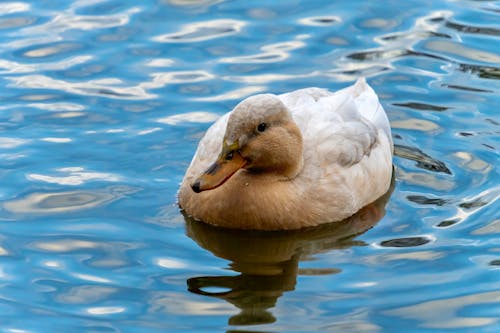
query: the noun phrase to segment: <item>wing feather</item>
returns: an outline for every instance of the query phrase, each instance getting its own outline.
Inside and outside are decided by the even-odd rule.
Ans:
[[[185,177],[193,176],[197,176],[207,169],[215,160],[216,157],[220,154],[222,147],[222,143],[226,128],[229,116],[229,113],[226,114],[220,117],[207,131],[200,141],[198,147],[194,156],[188,169],[189,173]]]
[[[305,166],[311,169],[320,167],[326,174],[331,173],[331,168],[340,167],[350,167],[360,162],[365,156],[369,156],[379,140],[379,135],[386,135],[388,140],[392,143],[389,121],[374,91],[361,79],[354,85],[333,93],[323,89],[315,88],[308,88],[281,95],[282,101],[291,109],[293,117],[303,134],[305,152],[304,150]]]

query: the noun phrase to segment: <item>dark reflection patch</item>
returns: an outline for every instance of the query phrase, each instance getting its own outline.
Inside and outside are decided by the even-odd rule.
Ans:
[[[445,220],[440,222],[437,226],[438,227],[444,228],[449,227],[461,221],[458,219],[452,219],[450,220]]]
[[[448,107],[441,106],[424,103],[416,102],[410,102],[406,103],[395,103],[392,105],[413,109],[427,111],[436,111],[440,112],[441,111],[445,111],[449,109]]]
[[[410,201],[423,205],[430,205],[443,206],[450,202],[449,201],[445,199],[439,198],[429,198],[425,196],[417,195],[410,195],[406,198]]]
[[[498,29],[494,27],[484,27],[476,26],[464,25],[457,22],[449,21],[447,21],[445,25],[446,27],[462,32],[474,34],[479,34],[495,36],[500,36],[500,29]]]
[[[474,65],[470,64],[460,64],[457,70],[467,73],[475,74],[481,78],[492,79],[500,79],[500,68],[491,66]]]
[[[405,238],[401,238],[393,239],[381,242],[380,245],[384,247],[414,247],[423,245],[429,243],[431,240],[427,238],[423,237],[409,237]]]
[[[444,162],[438,160],[433,158],[425,153],[419,149],[415,147],[406,146],[398,144],[394,144],[394,155],[405,159],[412,160],[417,162],[416,166],[430,171],[452,174],[450,170]]]
[[[464,86],[458,85],[447,84],[443,84],[440,86],[445,87],[451,89],[459,90],[463,90],[471,92],[478,92],[493,93],[493,91],[491,90],[477,88]]]
[[[479,198],[468,202],[464,202],[460,204],[459,203],[459,207],[467,209],[475,208],[484,206],[485,205],[489,203],[485,201],[484,201]]]

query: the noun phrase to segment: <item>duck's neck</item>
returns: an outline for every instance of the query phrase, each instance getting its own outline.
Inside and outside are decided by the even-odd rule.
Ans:
[[[260,147],[255,147],[251,144],[248,145],[251,151],[260,151],[257,156],[250,155],[250,162],[246,169],[251,173],[265,177],[268,179],[280,181],[293,179],[303,170],[303,140],[299,129],[293,121],[291,121],[280,128],[275,135],[271,136],[264,144],[259,143]]]
[[[282,159],[281,160],[283,163],[277,165],[276,171],[280,175],[286,179],[290,180],[293,179],[302,171],[304,163],[303,158],[303,139],[300,130],[293,121],[284,126],[289,136],[284,145],[280,147]]]

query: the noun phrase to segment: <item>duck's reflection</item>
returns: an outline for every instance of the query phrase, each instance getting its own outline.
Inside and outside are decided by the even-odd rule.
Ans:
[[[311,255],[326,251],[351,247],[366,244],[354,238],[375,225],[385,215],[385,206],[392,191],[393,185],[390,190],[375,202],[367,206],[351,217],[343,221],[318,227],[293,231],[274,232],[256,231],[243,231],[217,228],[204,223],[194,221],[186,217],[187,227],[187,234],[201,246],[217,256],[231,261],[231,269],[241,274],[234,276],[202,276],[190,278],[187,282],[189,291],[201,295],[220,298],[238,307],[242,312],[229,318],[229,325],[251,325],[271,323],[277,320],[269,310],[274,307],[278,299],[284,292],[294,290],[298,274],[315,274],[336,273],[340,270],[299,270],[299,261]]]

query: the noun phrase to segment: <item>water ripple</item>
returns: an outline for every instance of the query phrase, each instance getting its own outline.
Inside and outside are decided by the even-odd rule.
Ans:
[[[3,88],[0,97],[0,227],[0,332],[177,332],[262,330],[267,331],[323,331],[339,329],[348,332],[401,331],[411,326],[420,331],[495,331],[498,326],[499,218],[498,153],[500,73],[498,1],[401,1],[388,7],[373,1],[267,1],[253,2],[214,0],[84,0],[54,1],[16,0],[0,2],[0,72]],[[248,95],[265,92],[280,93],[315,85],[337,91],[364,75],[390,117],[395,144],[395,189],[386,207],[368,206],[347,223],[293,233],[252,234],[223,230],[185,221],[176,204],[176,191],[202,132],[222,114]]]
[[[298,23],[309,26],[318,26],[322,27],[327,26],[331,26],[342,22],[341,18],[337,16],[315,16],[311,17],[308,17],[298,20]]]
[[[246,22],[238,20],[228,19],[219,19],[217,20],[213,20],[194,23],[183,26],[179,32],[165,34],[154,37],[153,40],[157,42],[166,43],[190,43],[210,40],[236,34],[240,32],[242,28],[246,25]]]
[[[245,56],[229,57],[220,59],[220,63],[270,63],[284,61],[290,56],[289,52],[298,49],[305,47],[307,45],[302,41],[296,40],[294,41],[284,42],[262,46],[261,49],[262,52],[254,55]]]
[[[151,75],[152,79],[152,82],[143,84],[143,87],[152,88],[156,88],[161,87],[167,84],[192,83],[205,81],[214,79],[216,77],[214,75],[206,71],[200,70],[196,70],[192,71],[180,71],[174,72],[154,73]]]
[[[5,2],[0,4],[0,15],[5,15],[14,13],[23,12],[29,11],[31,7],[29,4],[22,2]]]
[[[199,123],[211,123],[218,119],[220,115],[214,113],[208,112],[198,111],[200,112],[193,112],[177,114],[162,118],[158,119],[157,118],[157,122],[166,124],[171,125],[176,125],[182,123],[188,122]]]
[[[123,81],[119,79],[115,79],[111,78],[78,82],[73,82],[56,79],[43,75],[27,75],[20,77],[8,78],[12,83],[15,86],[19,88],[36,89],[52,89],[58,91],[64,91],[70,93],[83,95],[98,96],[117,99],[149,99],[154,97],[157,95],[149,94],[142,86],[123,86]]]
[[[223,93],[218,95],[207,97],[197,97],[193,100],[199,101],[210,102],[230,100],[239,100],[250,95],[251,95],[263,92],[266,90],[266,86],[249,86],[237,89]]]
[[[78,56],[70,57],[63,60],[57,62],[37,63],[38,64],[23,63],[0,59],[0,74],[9,74],[28,73],[41,71],[46,70],[62,70],[70,68],[74,66],[82,64],[88,62],[94,58],[90,55],[80,55]]]
[[[48,31],[53,36],[63,33],[69,30],[75,30],[92,31],[98,29],[102,29],[123,26],[129,23],[131,16],[140,12],[140,7],[132,7],[120,13],[103,15],[78,15],[74,12],[82,6],[88,5],[88,2],[82,1],[83,2],[76,1],[68,10],[60,12],[49,21],[45,23],[30,27],[25,28],[21,30],[22,35],[46,35]]]

